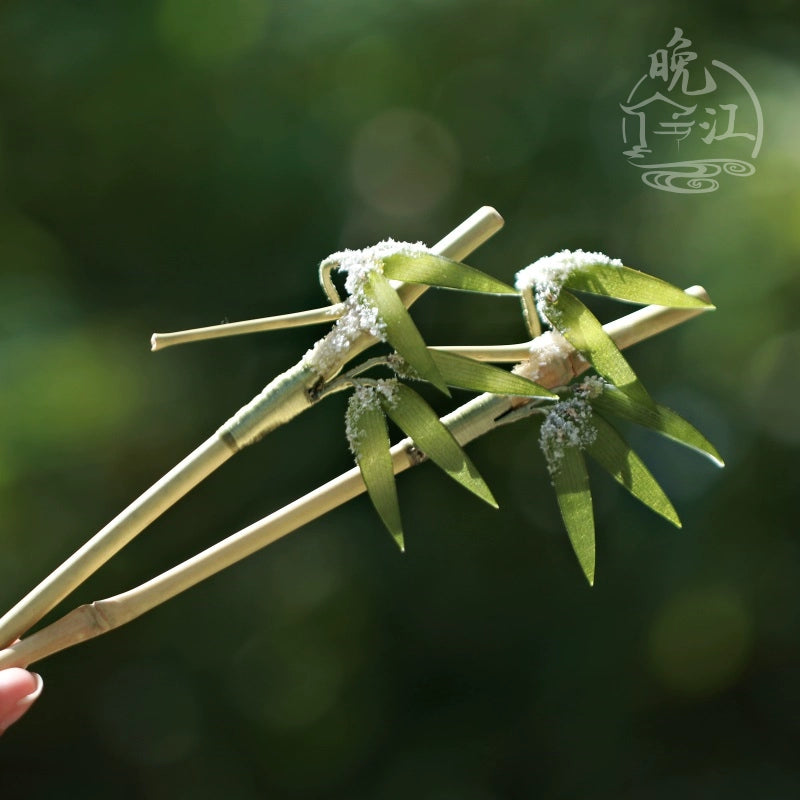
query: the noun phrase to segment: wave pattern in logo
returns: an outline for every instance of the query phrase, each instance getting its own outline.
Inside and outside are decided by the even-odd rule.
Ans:
[[[739,177],[745,177],[754,174],[755,166],[747,161],[720,158],[659,164],[637,164],[631,161],[634,166],[647,170],[642,176],[643,182],[650,187],[665,191],[680,193],[706,193],[715,191],[719,187],[719,183],[715,178],[722,173]]]

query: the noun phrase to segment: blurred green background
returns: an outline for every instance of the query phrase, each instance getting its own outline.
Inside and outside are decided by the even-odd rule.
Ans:
[[[800,549],[796,527],[800,334],[800,14],[791,0],[654,4],[529,0],[174,0],[112,2],[4,2],[0,24],[0,608],[8,607],[311,345],[318,329],[277,332],[149,354],[149,333],[320,306],[315,266],[327,253],[389,237],[434,242],[483,203],[496,206],[507,227],[468,261],[506,280],[535,258],[566,247],[600,250],[679,285],[703,283],[720,309],[637,348],[629,358],[654,395],[698,424],[724,455],[726,470],[645,434],[633,438],[684,519],[681,533],[646,511],[600,474],[594,476],[599,549],[596,587],[588,589],[563,532],[534,435],[518,424],[475,443],[469,451],[495,491],[502,511],[491,512],[427,465],[399,479],[408,550],[403,558],[362,497],[125,628],[38,664],[47,687],[36,708],[0,742],[0,792],[3,798],[306,798],[476,800],[507,798],[792,798],[800,796]],[[711,194],[671,194],[646,187],[622,154],[619,105],[678,25],[703,60],[720,59],[747,77],[763,105],[766,134],[754,177],[728,178]],[[132,543],[71,598],[64,608],[129,588],[350,467],[338,395],[234,459]],[[430,292],[414,315],[431,343],[502,343],[526,338],[515,301]]]

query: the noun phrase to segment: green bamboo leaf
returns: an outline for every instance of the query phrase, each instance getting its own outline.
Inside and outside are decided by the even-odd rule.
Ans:
[[[601,324],[586,306],[572,294],[562,289],[552,314],[551,322],[574,347],[591,362],[599,374],[604,377],[632,399],[640,403],[653,405],[652,399],[614,342],[603,329]]]
[[[588,453],[617,481],[633,495],[648,507],[665,518],[679,528],[681,524],[678,516],[670,501],[658,483],[638,456],[612,425],[596,412],[593,416],[593,424],[597,432],[595,441],[587,446]]]
[[[353,395],[348,406],[348,438],[370,498],[382,521],[394,538],[401,550],[404,550],[404,542],[397,491],[390,450],[390,442],[384,413],[379,404],[362,403],[357,407],[360,401],[357,395]]]
[[[416,254],[405,254],[399,253],[386,257],[383,261],[383,273],[387,278],[445,288],[492,294],[519,294],[514,288],[479,270],[440,255],[420,253]]]
[[[607,296],[626,301],[643,304],[653,304],[681,308],[701,308],[714,309],[713,305],[691,295],[669,283],[634,269],[628,267],[597,263],[572,272],[562,284],[571,289]]]
[[[589,486],[587,470],[582,452],[576,448],[565,448],[559,467],[553,474],[552,478],[561,514],[576,556],[590,585],[594,584],[595,562],[595,535],[591,491]]]
[[[453,353],[432,349],[429,353],[447,385],[472,391],[507,395],[554,398],[555,394],[528,379],[495,366]]]
[[[605,414],[612,414],[651,429],[677,442],[708,456],[720,466],[724,466],[724,462],[715,448],[696,428],[674,411],[660,404],[642,404],[621,392],[609,387],[599,396],[592,401],[592,406]]]
[[[386,338],[394,348],[416,371],[422,379],[429,382],[449,396],[446,384],[427,348],[423,339],[407,310],[387,278],[378,271],[371,271],[364,292],[368,299],[375,304],[385,325]]]
[[[381,397],[381,403],[386,413],[414,442],[421,451],[451,477],[484,501],[496,508],[497,504],[491,492],[476,468],[447,427],[441,422],[436,414],[419,394],[403,384],[399,384],[391,400]]]

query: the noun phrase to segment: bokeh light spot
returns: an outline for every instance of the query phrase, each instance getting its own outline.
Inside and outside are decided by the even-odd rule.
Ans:
[[[752,614],[742,598],[735,590],[720,585],[680,591],[664,604],[653,621],[649,638],[649,654],[653,673],[668,688],[678,694],[689,696],[709,695],[725,689],[735,682],[745,665],[752,646]]]
[[[454,186],[459,175],[459,156],[457,147],[450,133],[434,118],[417,110],[396,108],[385,112],[367,122],[356,135],[351,162],[353,184],[362,199],[388,216],[399,217],[413,217],[428,214],[442,202]]]

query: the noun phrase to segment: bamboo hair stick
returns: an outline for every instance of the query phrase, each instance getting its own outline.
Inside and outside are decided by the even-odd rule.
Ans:
[[[238,412],[213,435],[125,509],[20,601],[0,621],[0,647],[17,639],[139,533],[240,449],[256,441],[270,431],[292,419],[315,403],[310,394],[316,383],[329,376],[321,376],[301,361],[268,384],[264,390]],[[485,206],[474,213],[432,248],[435,253],[461,261],[503,226],[503,219],[493,208]],[[366,334],[360,337],[331,370],[334,374],[352,357],[377,340]],[[398,291],[407,307],[414,302],[428,287],[402,284]]]
[[[81,606],[40,631],[0,652],[0,669],[15,666],[25,667],[47,656],[119,627],[362,493],[365,487],[358,468],[353,468],[274,513],[232,535],[197,555],[141,585],[122,594]],[[520,404],[520,398],[483,394],[442,418],[460,444],[466,444],[496,427],[499,418]],[[697,316],[703,309],[677,309],[650,305],[603,326],[620,348],[624,348]],[[588,363],[574,358],[574,352],[561,358],[562,364],[549,364],[545,374],[554,378],[543,382],[547,388],[555,388],[561,376],[573,377],[588,369]],[[391,448],[395,475],[421,462],[409,439],[405,439]],[[708,301],[708,295],[702,287],[694,286],[686,291]]]

